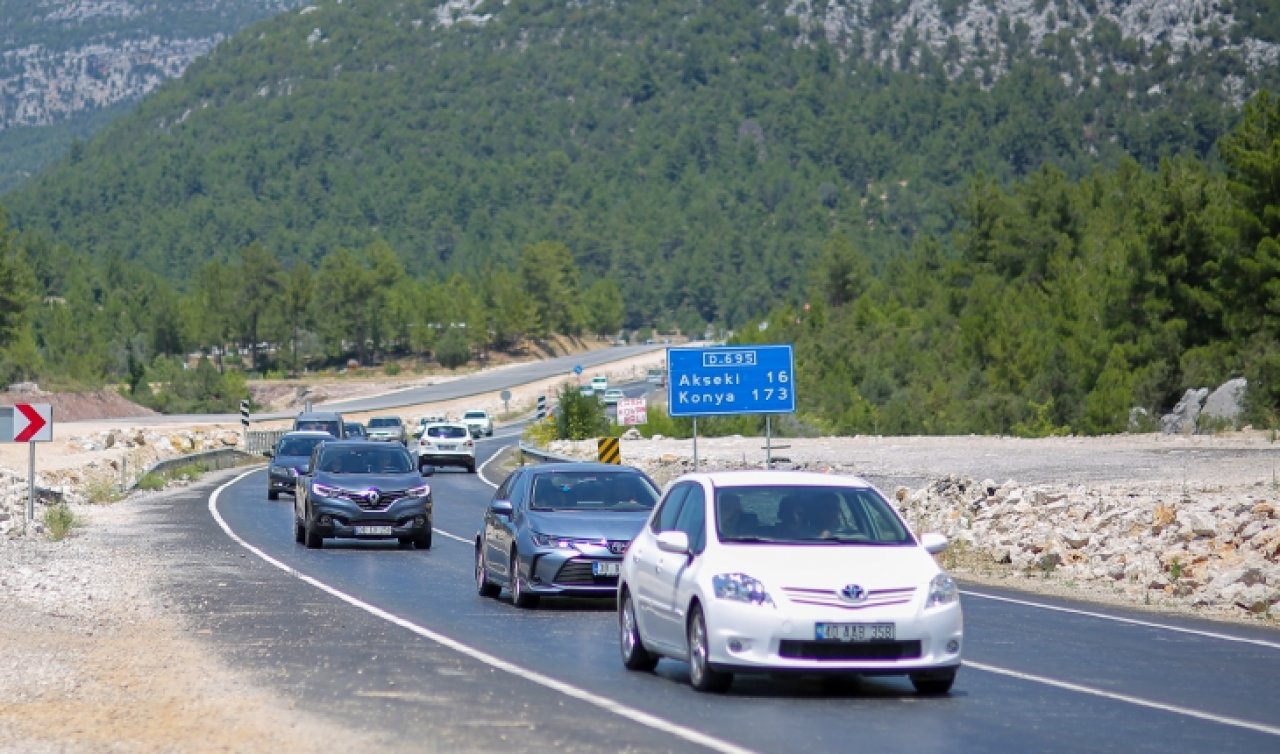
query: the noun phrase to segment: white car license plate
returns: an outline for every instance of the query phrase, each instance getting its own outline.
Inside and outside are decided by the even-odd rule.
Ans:
[[[831,640],[851,642],[868,641],[894,640],[896,635],[895,624],[889,623],[817,623],[815,627],[815,635],[817,640]]]
[[[620,573],[620,563],[616,561],[594,561],[592,568],[594,576],[618,576]]]
[[[374,536],[388,536],[392,534],[393,530],[391,526],[381,525],[376,526],[354,526],[355,535]]]
[[[443,444],[437,446],[439,450],[446,451],[451,451],[456,449],[456,446],[452,444]]]

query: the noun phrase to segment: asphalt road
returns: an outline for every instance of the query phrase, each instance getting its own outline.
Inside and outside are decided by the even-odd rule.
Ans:
[[[687,666],[664,659],[654,674],[628,673],[619,660],[613,606],[609,601],[545,600],[536,612],[475,595],[472,540],[493,488],[478,476],[445,470],[433,477],[437,531],[431,551],[401,550],[379,544],[326,541],[324,550],[307,550],[293,542],[290,500],[266,501],[264,471],[243,473],[215,491],[206,486],[154,510],[156,541],[187,565],[174,569],[166,591],[175,607],[233,663],[280,693],[281,703],[317,711],[369,734],[370,744],[391,750],[730,751],[1105,751],[1280,751],[1280,632],[1144,614],[969,586],[963,593],[967,634],[966,665],[949,697],[919,698],[904,677],[832,682],[828,679],[740,677],[726,696],[697,694],[687,684]],[[478,444],[481,464],[515,439],[503,432]]]

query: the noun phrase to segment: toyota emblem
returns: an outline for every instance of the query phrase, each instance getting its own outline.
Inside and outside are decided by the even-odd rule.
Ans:
[[[841,588],[838,593],[839,598],[843,601],[851,603],[860,603],[865,601],[868,597],[867,592],[864,588],[856,584],[848,584]]]

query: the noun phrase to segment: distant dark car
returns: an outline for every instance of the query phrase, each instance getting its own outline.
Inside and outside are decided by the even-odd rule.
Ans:
[[[615,596],[623,553],[646,521],[660,494],[650,477],[633,467],[599,463],[548,463],[517,468],[497,490],[486,511],[475,542],[477,589],[481,596],[497,596],[505,585],[516,607],[534,607],[542,596]]]
[[[343,425],[346,438],[351,439],[368,439],[368,434],[363,424],[359,422],[350,422],[344,421]]]
[[[264,455],[272,459],[269,465],[267,497],[271,500],[277,500],[280,493],[295,494],[296,472],[305,468],[316,446],[322,442],[335,440],[328,432],[312,431],[286,432],[277,442],[272,450],[264,451]]]
[[[424,481],[411,454],[399,443],[377,443],[360,440],[327,441],[318,445],[303,472],[297,477],[294,507],[294,540],[313,549],[321,548],[325,538],[398,539],[401,545],[429,549],[432,543],[432,518],[433,504],[430,486]]]
[[[293,431],[326,431],[338,439],[345,439],[345,427],[342,415],[334,412],[301,412],[295,417]]]

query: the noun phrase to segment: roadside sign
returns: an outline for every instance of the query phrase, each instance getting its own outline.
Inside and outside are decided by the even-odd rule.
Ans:
[[[647,412],[646,399],[642,397],[631,399],[620,399],[616,405],[617,423],[624,426],[647,424]]]
[[[239,409],[242,427],[247,428],[250,424],[250,401],[247,399],[240,400]]]
[[[0,441],[9,442],[48,442],[53,440],[53,425],[51,404],[32,404],[20,403],[13,406],[0,407]]]
[[[792,346],[788,344],[700,348],[667,348],[668,380],[668,410],[671,417],[690,417],[720,415],[795,413],[794,368]]]
[[[621,457],[618,438],[609,437],[597,439],[598,449],[598,460],[603,463],[617,464],[621,464]]]
[[[576,375],[580,375],[584,370],[581,365],[576,365],[573,367],[573,371]]]

